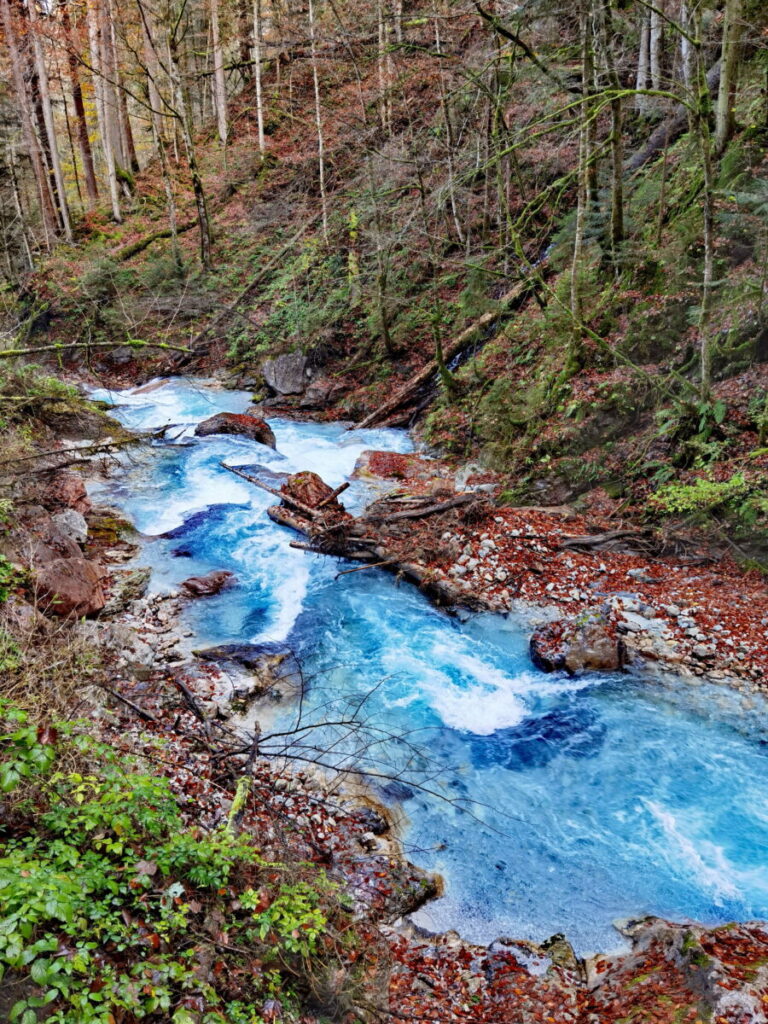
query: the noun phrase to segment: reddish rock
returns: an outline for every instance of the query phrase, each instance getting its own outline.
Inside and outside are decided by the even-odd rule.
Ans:
[[[344,393],[345,389],[343,385],[330,379],[323,378],[313,382],[306,390],[299,404],[301,409],[324,409],[336,402]]]
[[[107,601],[101,583],[102,571],[98,564],[82,557],[56,559],[41,569],[35,576],[36,599],[38,606],[48,614],[54,614],[63,618],[88,616],[99,613]]]
[[[352,475],[353,479],[375,480],[379,479],[406,482],[420,492],[433,490],[440,487],[447,487],[453,490],[455,470],[440,460],[426,459],[416,453],[402,453],[374,450],[367,450],[362,452],[355,465]]]
[[[540,627],[533,633],[530,643],[530,653],[535,666],[547,672],[564,670],[573,675],[582,671],[619,671],[626,662],[626,649],[622,640],[617,637],[602,609],[588,609],[575,619],[565,623],[557,622]]]
[[[68,470],[62,470],[57,472],[42,494],[42,502],[46,507],[55,509],[66,508],[71,508],[85,515],[91,510],[91,504],[83,480],[78,474]]]
[[[201,437],[218,434],[223,434],[243,436],[275,449],[276,445],[274,433],[265,421],[257,417],[244,414],[224,413],[219,413],[200,423],[195,430],[195,434]]]
[[[333,489],[329,486],[314,472],[306,471],[291,475],[281,488],[281,493],[288,495],[304,505],[314,509],[323,503],[323,509],[332,512],[344,513],[344,508],[336,498],[329,500],[333,494]]]
[[[213,596],[234,582],[233,573],[225,570],[215,570],[203,576],[193,576],[182,582],[181,587],[188,596],[195,597]]]

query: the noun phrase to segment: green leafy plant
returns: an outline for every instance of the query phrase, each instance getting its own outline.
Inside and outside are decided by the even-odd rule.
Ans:
[[[8,1019],[33,1024],[41,1007],[52,1024],[111,1024],[119,1018],[180,1024],[261,1024],[258,1006],[277,991],[283,1001],[295,1000],[294,981],[310,958],[325,956],[331,919],[343,914],[334,886],[316,866],[265,861],[246,834],[238,835],[227,825],[208,831],[187,825],[168,780],[121,763],[111,748],[94,740],[73,723],[35,724],[25,711],[0,702],[0,787],[12,811],[0,831],[0,978],[27,979]],[[234,976],[242,994],[234,1001],[230,995]],[[206,967],[213,956],[222,964],[215,972]]]

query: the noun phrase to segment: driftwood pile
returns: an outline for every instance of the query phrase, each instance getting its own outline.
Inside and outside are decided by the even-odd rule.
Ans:
[[[301,534],[306,540],[292,542],[291,547],[313,553],[328,555],[390,568],[421,585],[428,584],[428,570],[411,552],[412,527],[415,521],[459,510],[462,517],[482,517],[488,510],[487,498],[473,492],[456,493],[448,491],[420,495],[400,492],[389,494],[370,505],[360,517],[352,517],[337,499],[350,484],[331,489],[318,475],[309,472],[292,474],[279,490],[235,467],[223,465],[230,471],[280,499],[281,504],[269,507],[267,513],[272,520]],[[434,595],[454,601],[457,594]]]

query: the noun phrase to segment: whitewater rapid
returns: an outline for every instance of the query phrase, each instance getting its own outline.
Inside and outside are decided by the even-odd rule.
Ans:
[[[572,678],[541,675],[529,662],[524,624],[488,614],[462,623],[433,608],[418,591],[373,568],[338,577],[349,566],[290,548],[291,534],[264,515],[273,499],[220,467],[222,462],[283,473],[314,469],[333,487],[348,479],[363,449],[409,450],[413,447],[406,432],[386,429],[347,432],[344,425],[271,420],[278,451],[232,436],[193,437],[195,423],[219,411],[243,412],[251,395],[200,382],[172,380],[151,389],[100,393],[127,427],[143,430],[169,427],[164,440],[126,458],[119,472],[95,488],[98,498],[119,505],[148,539],[138,561],[153,568],[152,588],[170,590],[187,576],[225,567],[236,575],[236,587],[190,605],[186,620],[197,645],[237,642],[287,641],[301,659],[308,683],[302,714],[319,728],[303,735],[297,753],[364,769],[383,799],[401,808],[407,854],[418,864],[444,874],[445,894],[417,914],[418,923],[435,930],[455,928],[470,940],[489,941],[501,934],[538,941],[564,931],[579,953],[621,948],[614,920],[648,914],[712,922],[768,917],[768,734],[765,703],[756,700],[748,711],[737,693],[675,681],[653,685],[630,676]],[[353,511],[366,501],[366,486],[356,481],[343,497]],[[296,709],[270,709],[271,721],[289,725]],[[354,726],[328,726],[331,721],[354,721]]]

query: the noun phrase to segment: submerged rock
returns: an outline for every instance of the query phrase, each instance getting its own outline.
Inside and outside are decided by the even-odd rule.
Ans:
[[[272,643],[262,644],[227,644],[194,651],[195,656],[203,660],[218,663],[228,663],[240,666],[252,674],[253,682],[245,696],[249,701],[268,694],[281,698],[285,692],[293,694],[301,689],[303,681],[300,663],[290,647],[284,644]]]
[[[267,423],[262,419],[253,416],[225,412],[217,414],[199,423],[195,430],[195,435],[202,437],[219,434],[243,436],[274,449],[276,445],[274,433]]]
[[[193,597],[213,596],[228,586],[232,585],[235,581],[234,574],[226,570],[214,570],[203,576],[193,576],[183,581],[180,586],[188,596]]]

